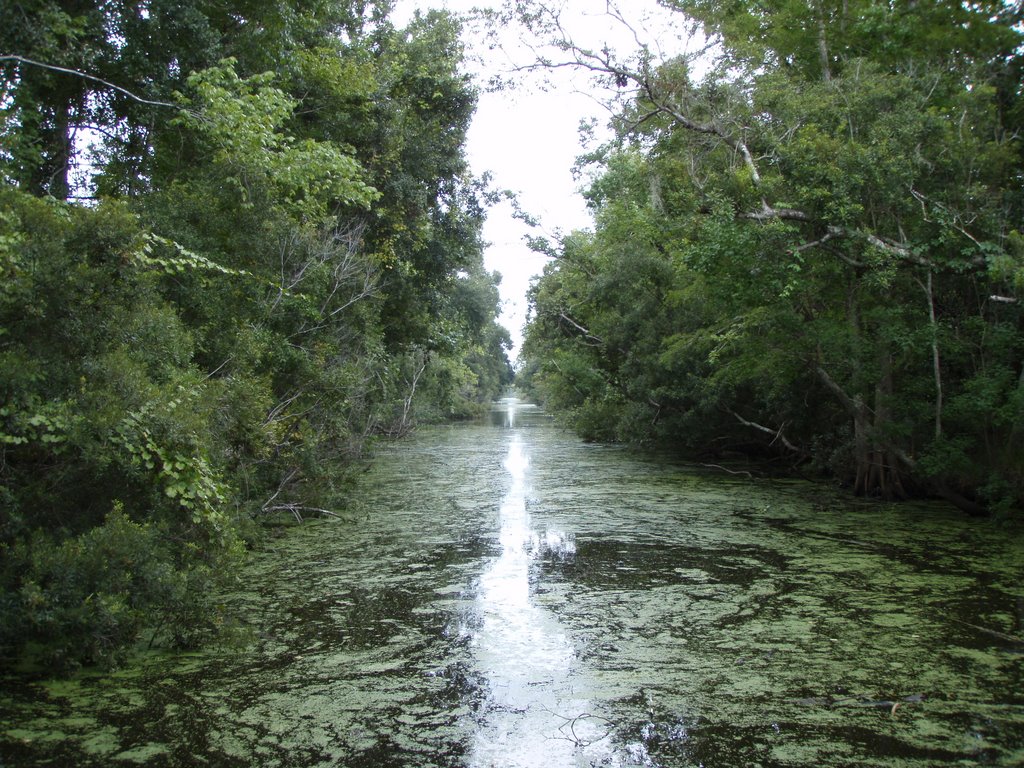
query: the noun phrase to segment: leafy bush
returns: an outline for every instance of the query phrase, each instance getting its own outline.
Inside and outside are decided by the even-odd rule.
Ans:
[[[190,642],[213,622],[208,600],[215,570],[213,564],[180,562],[164,532],[157,525],[132,522],[118,502],[103,523],[78,536],[61,540],[40,531],[5,548],[0,576],[4,594],[0,606],[0,646],[8,656],[20,655],[46,668],[66,671],[82,664],[114,665],[137,638],[147,624],[156,631],[165,626],[174,627],[170,638],[179,645]]]

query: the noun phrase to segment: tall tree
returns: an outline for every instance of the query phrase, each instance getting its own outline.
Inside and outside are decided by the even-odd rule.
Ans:
[[[718,35],[726,55],[702,82],[693,82],[686,59],[655,64],[648,50],[629,61],[574,45],[553,19],[548,27],[565,62],[597,72],[618,85],[633,84],[636,96],[617,116],[620,139],[595,187],[596,247],[624,240],[603,216],[623,205],[602,190],[623,176],[616,163],[631,141],[642,140],[640,171],[648,183],[632,183],[626,219],[641,231],[656,231],[649,242],[676,274],[663,305],[688,314],[667,334],[653,318],[647,329],[662,339],[660,350],[645,359],[696,380],[697,403],[684,391],[667,398],[648,388],[649,410],[661,421],[667,410],[713,409],[777,450],[829,465],[860,493],[902,496],[919,490],[938,493],[969,509],[1013,503],[1021,498],[1020,280],[1019,85],[1006,77],[1020,68],[1017,12],[1004,6],[900,8],[855,2],[836,9],[800,3],[730,4],[676,3]],[[615,349],[601,348],[618,396],[637,407],[645,395],[627,391]],[[560,330],[578,345],[604,338],[594,322],[579,319]],[[924,24],[926,43],[903,44],[913,22]],[[599,265],[589,288],[597,291],[608,275]],[[535,326],[531,336],[551,339],[551,326]],[[536,315],[552,311],[538,291]],[[961,21],[948,35],[938,19]],[[633,246],[631,259],[644,261],[646,248]],[[553,272],[576,271],[562,258]],[[596,316],[608,310],[595,299]],[[721,425],[721,415],[702,420]]]
[[[507,341],[496,324],[498,278],[482,268],[483,185],[469,175],[462,148],[476,94],[460,70],[459,25],[449,14],[430,14],[399,30],[389,21],[390,1],[238,2],[223,0],[52,3],[6,3],[0,37],[0,140],[0,654],[36,646],[55,664],[112,660],[147,626],[160,640],[193,643],[219,619],[211,593],[241,558],[243,538],[258,538],[254,522],[276,516],[339,515],[369,440],[408,431],[418,418],[467,415],[508,380]]]

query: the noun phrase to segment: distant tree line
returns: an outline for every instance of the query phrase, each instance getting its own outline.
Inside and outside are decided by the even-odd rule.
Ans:
[[[536,67],[576,66],[594,73],[624,98],[614,116],[615,139],[579,160],[591,180],[587,193],[596,228],[538,245],[554,258],[532,290],[523,379],[589,439],[658,443],[695,457],[750,456],[828,472],[860,494],[887,498],[944,497],[973,514],[1006,513],[1024,503],[1024,195],[1022,69],[1024,14],[1020,2],[801,0],[664,0],[684,24],[695,21],[707,37],[715,64],[698,78],[689,57],[658,61],[647,47],[630,59],[576,45],[555,9],[540,3],[517,3],[506,11],[553,45]]]
[[[0,653],[6,663],[26,655],[57,666],[112,661],[140,637],[180,645],[196,643],[222,620],[212,596],[233,575],[261,520],[342,513],[355,469],[374,437],[401,435],[418,420],[469,416],[511,380],[508,333],[496,324],[498,278],[482,266],[481,226],[489,190],[468,171],[462,147],[477,97],[461,66],[460,24],[449,14],[430,12],[397,29],[389,19],[389,0],[240,2],[229,0],[39,0],[4,3],[0,28]]]

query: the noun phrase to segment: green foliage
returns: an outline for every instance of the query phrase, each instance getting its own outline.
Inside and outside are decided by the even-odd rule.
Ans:
[[[207,528],[212,536],[223,537],[227,532],[227,522],[222,508],[226,500],[224,490],[208,460],[199,454],[200,446],[186,445],[177,450],[160,445],[153,429],[163,421],[174,418],[178,409],[187,404],[179,397],[158,404],[166,413],[164,419],[146,409],[128,413],[119,426],[112,440],[128,454],[131,466],[141,472],[154,474],[152,484],[169,499],[178,504],[194,525]]]
[[[373,439],[406,433],[418,420],[470,415],[511,379],[508,334],[496,325],[498,277],[483,270],[481,228],[486,187],[468,175],[462,145],[476,98],[461,66],[458,23],[446,13],[429,13],[401,31],[388,22],[389,2],[348,5],[333,2],[212,5],[204,2],[86,3],[27,5],[0,34],[0,49],[81,72],[81,76],[13,61],[0,62],[0,531],[0,654],[7,660],[31,650],[62,665],[113,661],[144,632],[159,642],[191,644],[219,621],[212,589],[232,577],[243,540],[257,538],[253,520],[338,513]],[[86,127],[96,143],[89,150],[73,137]]]
[[[715,3],[667,2],[691,14],[722,39],[724,57],[703,83],[693,83],[685,62],[671,61],[651,70],[622,65],[643,87],[616,119],[623,135],[589,158],[599,169],[587,194],[597,222],[594,234],[568,236],[531,294],[532,316],[524,348],[531,384],[587,436],[632,441],[658,440],[693,455],[743,453],[824,467],[860,493],[888,496],[938,494],[971,509],[1006,510],[1024,503],[1021,310],[1019,221],[1022,216],[1019,88],[1004,77],[1020,70],[1021,29],[1007,6],[938,4],[918,11],[885,4]]]
[[[280,130],[297,105],[285,92],[272,86],[274,73],[266,73],[243,79],[234,71],[235,60],[227,59],[216,67],[195,73],[188,78],[188,85],[196,96],[180,98],[186,109],[179,121],[202,136],[215,167],[222,168],[226,181],[236,187],[244,205],[269,204],[282,205],[293,216],[315,221],[323,220],[333,204],[354,204],[366,206],[379,196],[378,191],[362,180],[363,172],[358,162],[335,144],[290,136]],[[260,192],[266,185],[270,187],[266,196]]]
[[[192,252],[172,240],[149,233],[145,235],[145,242],[140,251],[134,255],[138,264],[145,269],[155,269],[172,276],[182,276],[205,272],[217,273],[223,275],[244,277],[251,276],[248,271],[231,269],[218,264],[206,257]],[[156,251],[161,247],[170,250],[173,255],[161,256]]]
[[[174,626],[175,642],[186,645],[212,629],[211,621],[218,619],[202,606],[217,582],[217,574],[228,572],[228,562],[192,562],[181,568],[164,532],[151,523],[141,524],[131,521],[118,501],[103,523],[78,536],[56,540],[41,531],[4,549],[2,576],[5,587],[2,609],[5,619],[0,640],[4,648],[27,647],[31,661],[49,669],[68,670],[82,663],[114,665],[146,624]]]

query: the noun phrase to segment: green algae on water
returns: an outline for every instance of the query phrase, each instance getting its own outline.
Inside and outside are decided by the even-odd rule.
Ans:
[[[506,405],[502,417],[475,424],[423,429],[407,441],[385,448],[364,481],[354,522],[316,521],[289,528],[251,562],[242,587],[222,600],[248,626],[245,643],[188,654],[143,653],[123,672],[52,682],[6,681],[0,699],[0,758],[5,766],[467,766],[909,766],[1021,764],[1024,746],[1024,539],[1014,526],[969,519],[941,505],[872,505],[807,483],[747,480],[575,440],[530,409],[519,411],[510,426]]]

